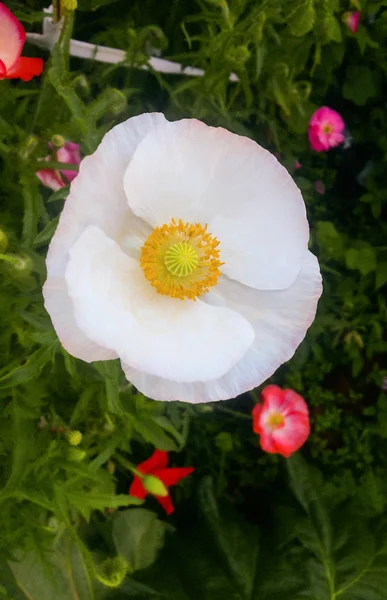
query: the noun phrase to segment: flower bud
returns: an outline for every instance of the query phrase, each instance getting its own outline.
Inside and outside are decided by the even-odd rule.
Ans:
[[[67,456],[70,461],[77,462],[82,462],[86,456],[86,451],[76,448],[71,447],[68,451]]]
[[[147,491],[153,495],[157,496],[166,497],[168,496],[168,490],[162,481],[158,477],[151,475],[146,475],[142,480],[142,484]]]
[[[106,559],[98,568],[96,574],[97,579],[105,586],[115,588],[121,585],[127,574],[133,571],[125,559],[119,555],[115,557]]]
[[[80,444],[82,440],[82,434],[79,430],[76,430],[68,432],[67,437],[68,441],[72,446],[76,446]]]
[[[54,147],[56,148],[60,148],[64,146],[65,144],[65,140],[63,136],[58,134],[56,134],[51,137],[51,141]]]
[[[24,275],[31,271],[32,267],[32,262],[30,258],[25,256],[18,256],[14,255],[13,258],[16,259],[12,261],[11,265],[13,269]]]

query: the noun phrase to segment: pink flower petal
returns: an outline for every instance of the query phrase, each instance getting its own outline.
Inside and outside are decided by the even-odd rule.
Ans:
[[[288,457],[299,449],[304,444],[308,437],[310,432],[310,426],[308,416],[300,413],[294,413],[293,415],[289,415],[285,420],[285,425],[283,428],[275,430],[272,434],[272,442],[276,449],[276,452],[286,457]]]
[[[35,173],[43,185],[55,191],[65,186],[65,184],[62,179],[59,173],[52,169],[41,169]]]
[[[361,14],[360,11],[354,11],[352,12],[348,12],[344,13],[343,18],[344,23],[346,23],[346,24],[352,33],[356,33],[358,29],[360,21]]]
[[[6,69],[9,70],[16,62],[20,56],[25,42],[26,35],[23,27],[18,20],[2,2],[0,2],[0,58]]]
[[[334,147],[341,143],[344,139],[342,132],[345,126],[344,121],[338,113],[328,107],[321,107],[313,114],[309,122],[308,135],[311,146],[316,152],[327,151],[332,147]]]
[[[56,154],[57,156],[57,160],[60,162],[79,165],[81,160],[80,153],[80,148],[79,144],[71,142],[65,142],[64,146],[58,149]],[[61,172],[66,178],[71,183],[77,175],[79,171],[61,169]]]

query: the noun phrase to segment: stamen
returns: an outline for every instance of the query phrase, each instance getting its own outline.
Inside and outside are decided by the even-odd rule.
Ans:
[[[271,430],[275,430],[283,427],[284,425],[284,420],[285,422],[283,415],[280,413],[272,413],[268,418],[268,424]]]
[[[210,288],[217,284],[220,274],[219,268],[222,264],[219,259],[219,241],[207,231],[207,225],[185,223],[181,220],[172,219],[171,223],[155,228],[142,247],[141,252],[140,264],[147,279],[158,293],[181,299],[189,298],[194,300],[198,297],[208,292]]]

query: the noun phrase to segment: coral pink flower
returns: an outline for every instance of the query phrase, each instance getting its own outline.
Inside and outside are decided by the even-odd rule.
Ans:
[[[270,453],[277,453],[288,457],[302,446],[308,437],[310,432],[309,415],[308,408],[303,398],[292,390],[288,389],[283,390],[275,385],[268,385],[262,390],[263,404],[257,404],[252,411],[253,417],[253,431],[260,435],[260,443],[263,450]]]
[[[174,485],[194,471],[194,467],[178,468],[167,468],[168,460],[168,452],[163,451],[156,449],[151,457],[137,466],[137,471],[146,476],[142,478],[136,475],[129,489],[129,494],[143,500],[150,492],[157,500],[165,510],[168,516],[175,510],[168,490],[170,486]]]
[[[0,3],[0,79],[20,78],[25,81],[29,81],[33,77],[41,74],[43,67],[43,60],[39,58],[33,58],[21,57],[21,53],[26,39],[26,34],[22,25],[17,19],[1,1]]]
[[[345,12],[343,15],[343,21],[348,27],[352,33],[356,33],[358,29],[360,21],[361,14],[360,11],[353,11],[351,12]]]
[[[41,169],[36,174],[43,185],[55,191],[63,187],[68,183],[73,181],[79,171],[63,169],[59,171],[52,169]],[[45,160],[49,161],[52,160],[63,163],[79,165],[80,163],[80,147],[77,143],[69,142],[65,142],[61,148],[55,150],[53,144],[48,144],[52,151],[52,155],[46,157]]]
[[[324,106],[315,111],[310,120],[308,132],[309,140],[312,148],[318,152],[327,151],[332,147],[335,147],[344,141],[344,136],[342,133],[344,129],[344,122],[340,115],[336,111]]]

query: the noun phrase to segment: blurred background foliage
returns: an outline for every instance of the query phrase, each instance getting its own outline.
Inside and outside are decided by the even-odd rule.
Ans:
[[[387,467],[386,458],[387,418],[387,208],[387,103],[387,1],[345,0],[170,0],[79,0],[76,13],[66,13],[63,35],[51,55],[28,44],[28,54],[45,58],[45,75],[29,82],[0,81],[0,270],[1,274],[0,369],[0,463],[1,467],[0,600],[167,598],[171,600],[226,599],[235,600],[384,600],[387,596]],[[43,305],[41,289],[45,276],[45,255],[68,189],[52,193],[41,186],[35,174],[54,134],[81,144],[82,155],[93,152],[106,131],[126,118],[147,111],[163,111],[169,119],[194,117],[248,136],[277,154],[303,191],[311,227],[311,250],[319,257],[325,285],[316,320],[294,358],[271,379],[304,395],[311,411],[312,433],[302,453],[287,460],[261,453],[249,416],[260,391],[213,405],[164,404],[147,400],[127,383],[117,362],[87,364],[72,358],[60,346]],[[173,491],[176,513],[167,520],[151,497],[143,507],[127,494],[133,465],[148,457],[156,447],[170,452],[173,465],[194,465],[195,472]],[[306,131],[311,113],[324,104],[338,111],[346,122],[346,144],[328,153],[317,154],[310,149]],[[68,57],[69,37],[122,49],[127,54],[124,63],[111,65]],[[30,31],[41,32],[44,4],[39,0],[8,0],[7,5]],[[160,56],[205,70],[204,77],[159,74],[148,66],[149,55]],[[342,21],[348,10],[361,10],[361,24],[354,35]],[[82,432],[81,444],[72,447],[68,433],[75,430]]]

